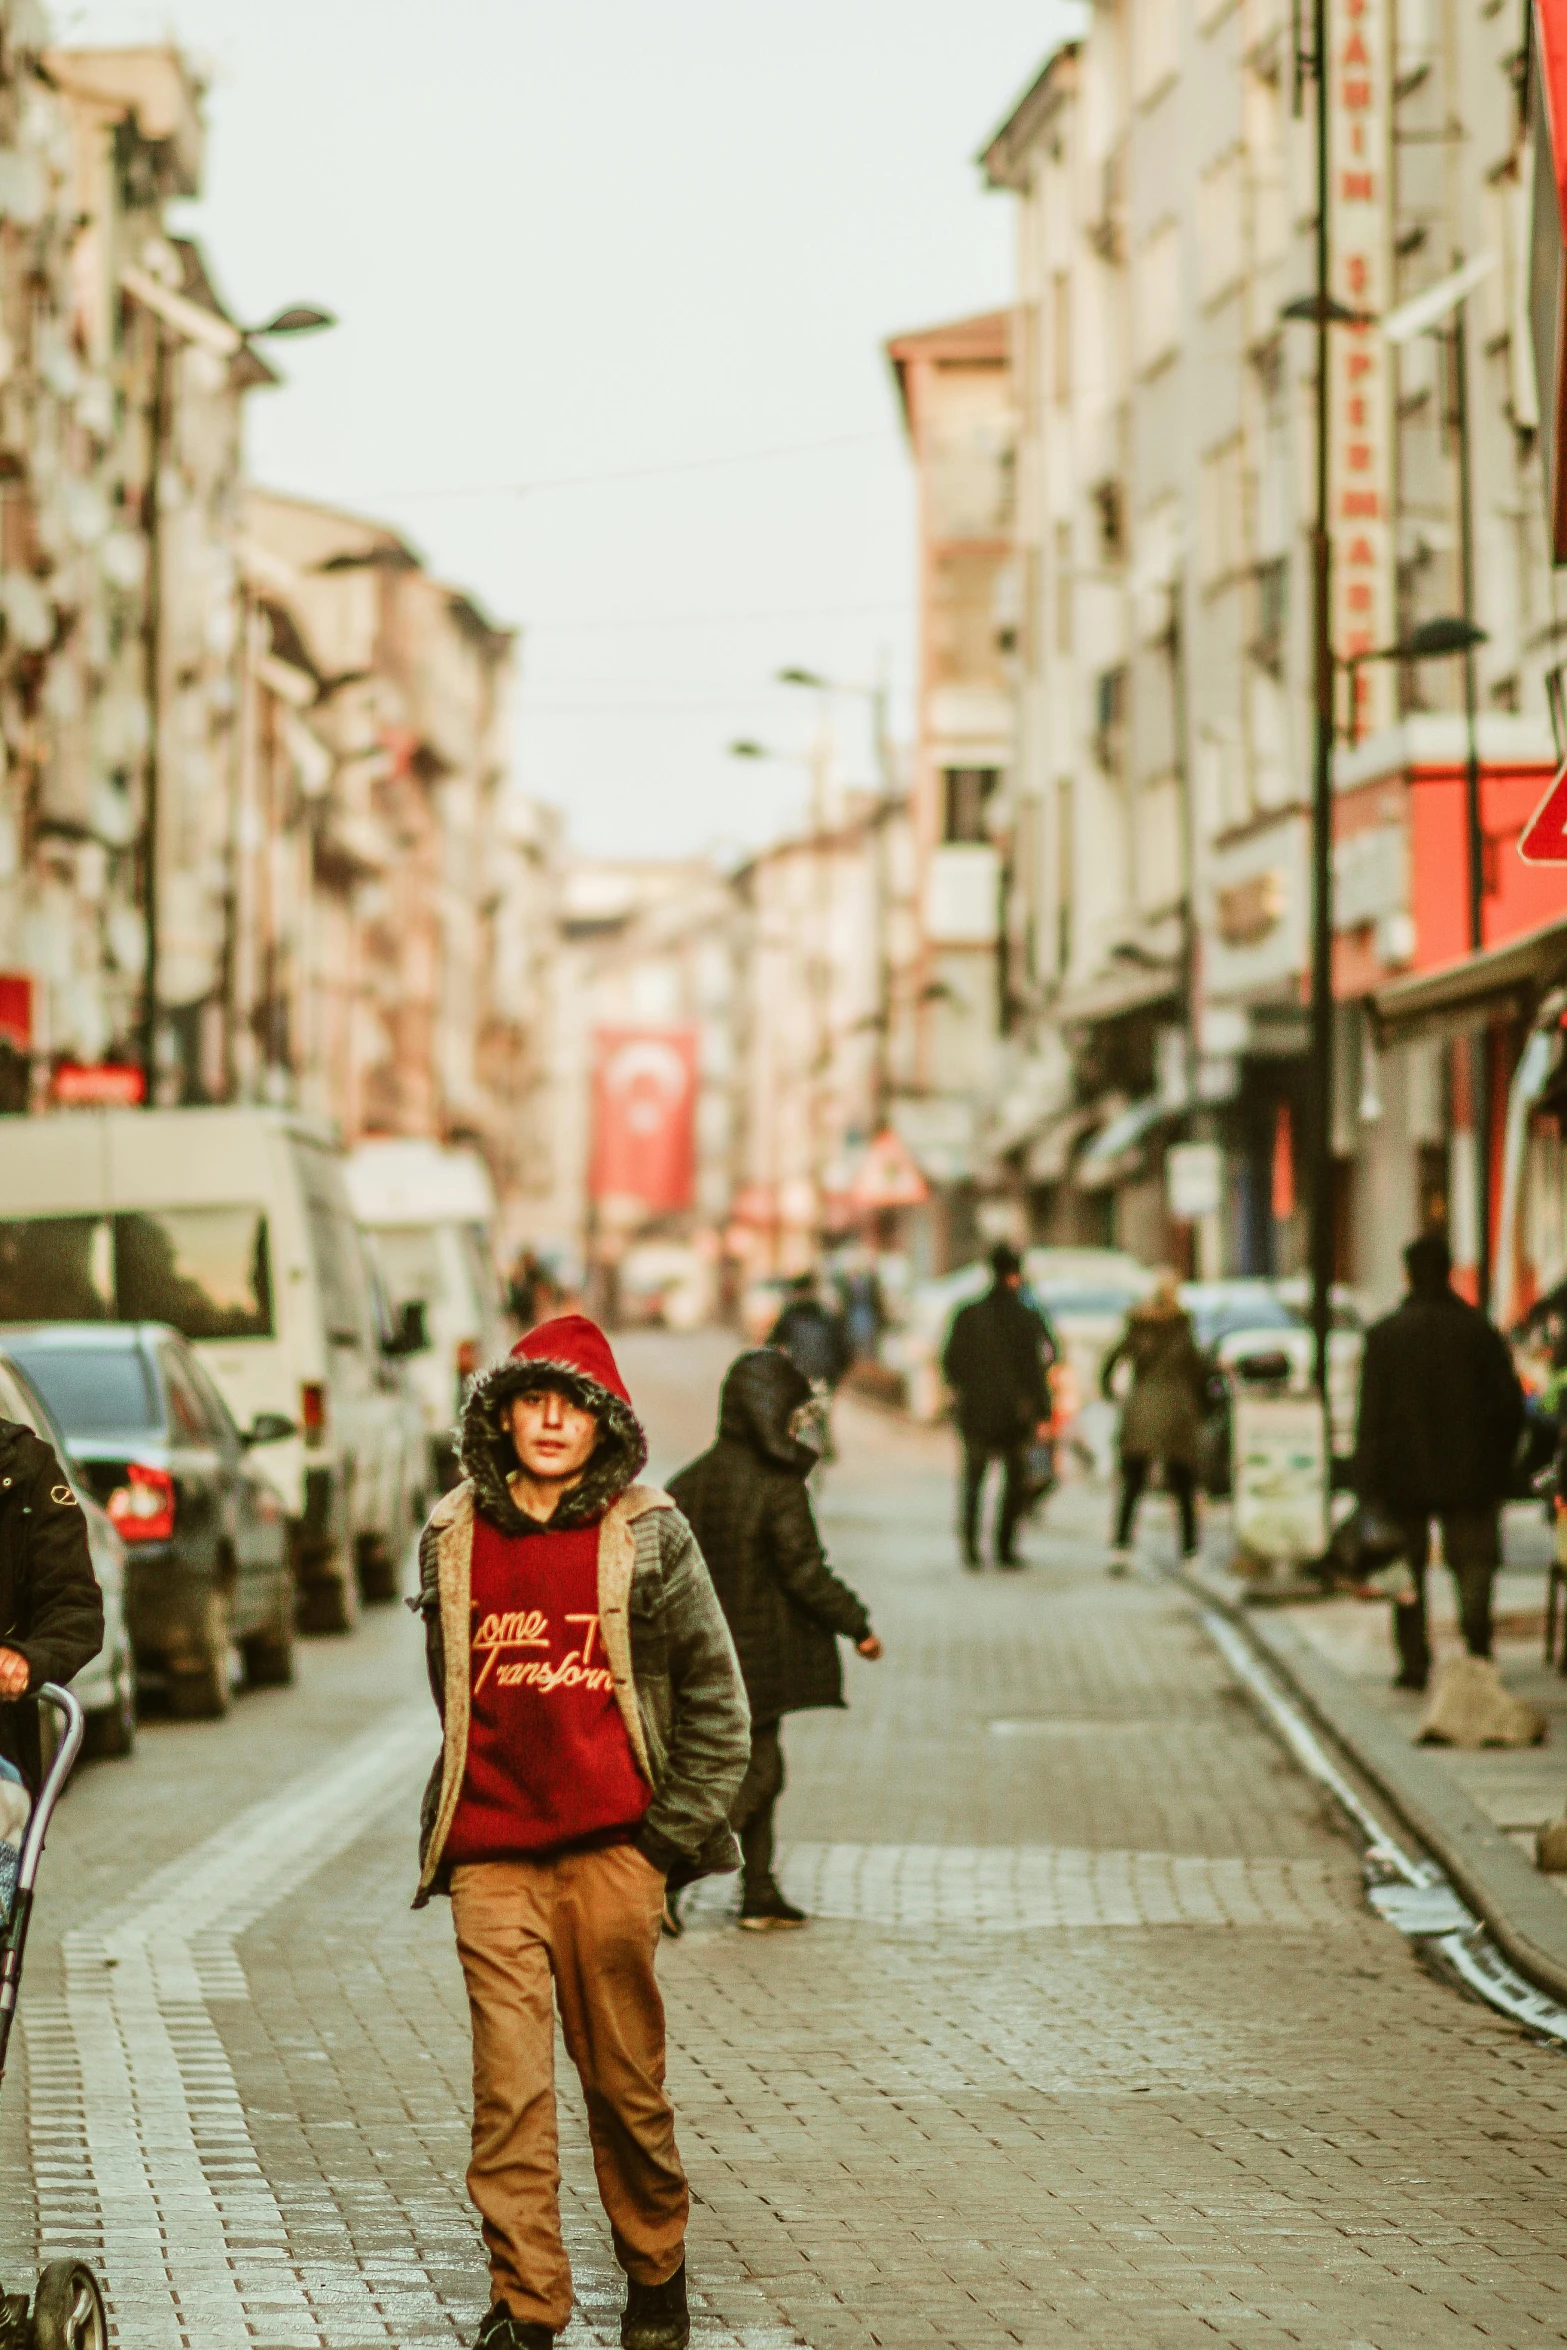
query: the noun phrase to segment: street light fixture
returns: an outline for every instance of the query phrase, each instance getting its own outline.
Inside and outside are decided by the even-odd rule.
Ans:
[[[1463,615],[1442,615],[1419,624],[1404,638],[1391,645],[1349,655],[1340,662],[1350,677],[1349,747],[1358,745],[1359,716],[1358,699],[1358,674],[1361,667],[1372,662],[1407,662],[1471,653],[1478,645],[1489,641],[1488,632]]]
[[[148,722],[142,819],[142,863],[143,982],[139,1022],[139,1051],[145,1107],[153,1107],[156,1098],[159,1009],[159,911],[158,864],[162,634],[163,630],[160,485],[168,423],[168,342],[171,334],[185,342],[195,340],[231,359],[255,339],[290,337],[336,326],[335,315],[315,305],[288,305],[260,325],[246,330],[185,300],[148,271],[133,266],[122,272],[122,285],[149,315],[153,340],[152,372],[147,414],[148,461],[143,510],[147,553],[147,583],[143,614],[143,660]]]

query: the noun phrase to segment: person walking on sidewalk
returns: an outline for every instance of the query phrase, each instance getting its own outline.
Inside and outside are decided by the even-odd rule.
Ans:
[[[1402,1304],[1367,1332],[1362,1365],[1354,1483],[1360,1502],[1375,1505],[1403,1529],[1416,1596],[1392,1609],[1399,1687],[1424,1689],[1432,1663],[1425,1595],[1432,1518],[1440,1521],[1445,1559],[1456,1587],[1462,1633],[1469,1655],[1489,1658],[1492,1649],[1491,1592],[1500,1560],[1500,1513],[1524,1416],[1523,1394],[1506,1342],[1487,1317],[1452,1290],[1449,1246],[1441,1234],[1417,1237],[1403,1252],[1409,1292]]]
[[[1130,1365],[1133,1383],[1122,1412],[1118,1441],[1121,1488],[1110,1572],[1123,1574],[1131,1561],[1135,1515],[1153,1464],[1158,1462],[1179,1510],[1183,1557],[1194,1557],[1198,1547],[1195,1494],[1207,1366],[1179,1297],[1175,1273],[1161,1268],[1150,1296],[1132,1308],[1121,1336],[1101,1368],[1101,1393],[1112,1400],[1114,1376],[1123,1361]]]
[[[671,1480],[670,1490],[702,1547],[738,1652],[752,1717],[750,1760],[729,1817],[740,1838],[744,1872],[741,1926],[754,1931],[803,1925],[806,1914],[784,1898],[773,1874],[775,1806],[785,1784],[779,1725],[785,1713],[844,1704],[838,1638],[848,1638],[868,1660],[883,1654],[864,1603],[827,1565],[805,1484],[817,1454],[796,1432],[808,1415],[812,1392],[808,1377],[781,1353],[765,1347],[744,1353],[732,1365],[723,1384],[716,1443]]]
[[[991,1252],[992,1285],[986,1295],[961,1308],[954,1318],[942,1357],[943,1373],[956,1398],[956,1418],[963,1449],[961,1533],[964,1564],[971,1572],[980,1569],[979,1531],[984,1482],[991,1462],[1002,1462],[1003,1482],[996,1538],[996,1564],[1015,1569],[1023,1563],[1016,1554],[1017,1528],[1027,1504],[1027,1453],[1033,1439],[1047,1435],[1052,1411],[1048,1373],[1059,1352],[1048,1319],[1023,1296],[1023,1261],[1012,1246],[1000,1242]]]
[[[460,1431],[461,1482],[435,1506],[421,1541],[419,1599],[444,1744],[422,1804],[417,1906],[449,1891],[473,2031],[474,2112],[468,2184],[489,2254],[492,2303],[477,2336],[481,2350],[545,2350],[570,2319],[574,2294],[559,2219],[552,1980],[566,2046],[582,2080],[599,2189],[628,2286],[620,2339],[626,2350],[682,2350],[689,2337],[684,2249],[688,2196],[665,2085],[665,2022],[654,1970],[667,1881],[735,1868],[739,1854],[726,1819],[749,1758],[749,1717],[732,1642],[697,1543],[666,1492],[636,1483],[647,1444],[605,1336],[589,1319],[572,1313],[540,1325],[471,1387]]]

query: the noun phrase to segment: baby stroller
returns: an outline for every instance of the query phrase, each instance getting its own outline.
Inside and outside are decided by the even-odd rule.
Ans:
[[[16,1856],[13,1890],[9,1865],[0,1876],[0,2082],[16,2007],[35,1880],[49,1822],[81,1747],[84,1723],[81,1706],[71,1692],[47,1682],[36,1692],[38,1701],[62,1717],[61,1739],[27,1822]],[[91,2269],[81,2262],[62,2258],[44,2267],[32,2297],[0,2291],[0,2350],[106,2350],[108,2331],[102,2291]],[[0,1860],[10,1862],[11,1849],[0,1843]]]

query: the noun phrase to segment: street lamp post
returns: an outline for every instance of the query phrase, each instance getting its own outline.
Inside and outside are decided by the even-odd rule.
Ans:
[[[161,477],[169,425],[169,383],[170,335],[183,342],[196,340],[230,358],[257,339],[313,333],[337,323],[332,313],[311,305],[291,305],[256,327],[244,329],[191,303],[144,270],[132,267],[122,274],[122,287],[148,315],[152,336],[152,367],[147,409],[147,470],[143,503],[146,567],[142,638],[147,727],[141,831],[143,974],[137,1046],[145,1107],[155,1105],[159,1019],[159,855],[161,759],[163,591],[161,531]]]

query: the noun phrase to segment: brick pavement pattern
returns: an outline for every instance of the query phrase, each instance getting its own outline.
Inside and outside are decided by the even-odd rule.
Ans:
[[[850,1668],[851,1711],[790,1722],[785,1870],[819,1910],[807,1932],[754,1938],[732,1930],[725,1886],[700,1888],[685,1938],[662,1955],[682,2144],[697,2197],[690,2245],[698,2338],[706,2345],[1055,2345],[1422,2350],[1567,2341],[1564,2059],[1432,1977],[1363,1903],[1356,1851],[1238,1697],[1182,1595],[1151,1573],[1116,1584],[1103,1575],[1102,1498],[1061,1495],[1029,1539],[1030,1573],[965,1577],[955,1565],[947,1444],[848,1407],[826,1509],[834,1556],[871,1599],[888,1660]],[[476,2229],[463,2192],[468,2064],[463,1996],[445,1907],[410,1914],[414,1755],[393,1751],[420,1676],[406,1617],[376,1614],[350,1642],[311,1644],[300,1689],[246,1699],[226,1725],[154,1725],[135,1763],[87,1772],[52,1839],[25,2002],[27,2066],[0,2128],[0,2274],[79,2243],[135,2290],[120,2311],[124,2344],[433,2345],[471,2337],[485,2295]],[[570,2071],[563,2065],[563,2201],[583,2306],[567,2342],[613,2341],[620,2296]],[[710,1342],[641,1339],[624,1350],[664,1470],[703,1441],[721,1354]],[[155,2134],[138,2142],[97,2074],[117,2044],[143,2074]],[[248,1835],[272,1874],[238,1899],[223,1860]],[[331,1857],[286,1849],[303,1788]],[[148,1902],[167,1868],[190,1875],[191,1904]],[[382,1789],[361,1783],[375,1739],[393,1739]],[[132,1970],[125,1993],[103,1987],[104,1960]]]

